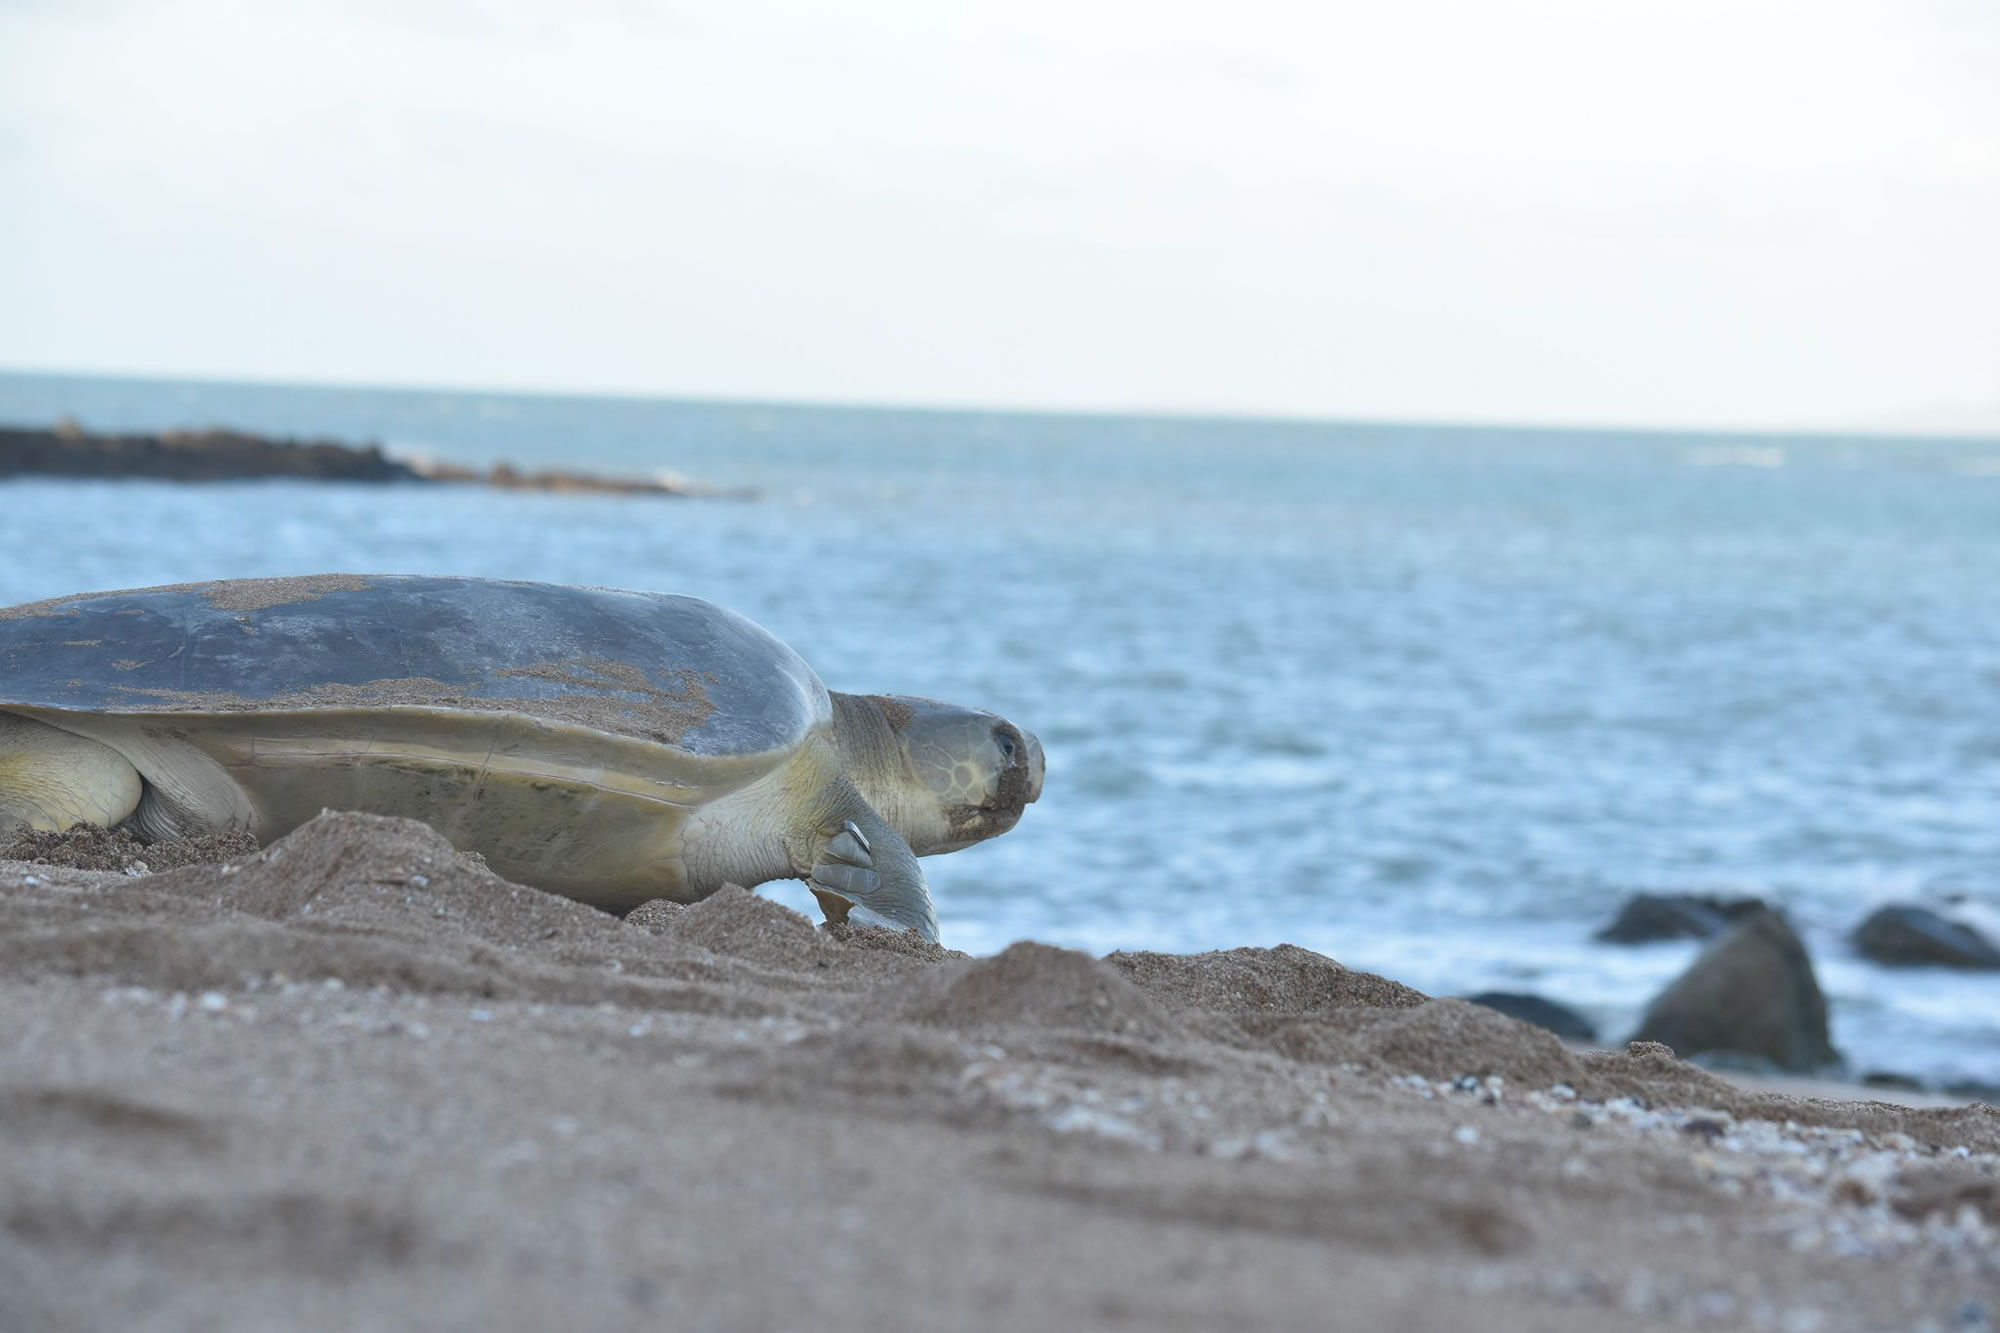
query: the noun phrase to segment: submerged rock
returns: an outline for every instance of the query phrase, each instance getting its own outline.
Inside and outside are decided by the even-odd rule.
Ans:
[[[1594,934],[1596,940],[1615,943],[1639,943],[1678,938],[1709,938],[1722,934],[1736,921],[1767,908],[1761,899],[1751,898],[1728,899],[1714,896],[1682,894],[1660,895],[1641,893],[1628,899],[1613,922]]]
[[[1839,1062],[1828,1033],[1827,1006],[1804,946],[1780,914],[1766,909],[1746,917],[1708,947],[1686,971],[1653,1000],[1632,1040],[1663,1042],[1684,1059],[1706,1052],[1731,1052],[1764,1059],[1789,1072],[1810,1072]]]
[[[1471,1003],[1491,1009],[1552,1032],[1566,1040],[1592,1042],[1598,1039],[1593,1025],[1574,1010],[1534,994],[1489,991],[1465,997]]]
[[[1857,952],[1870,960],[1890,966],[1937,965],[1970,969],[2000,969],[2000,947],[1972,927],[1919,904],[1892,904],[1875,911],[1853,932],[1852,941]]]
[[[1913,1092],[1926,1091],[1925,1086],[1922,1081],[1914,1077],[1891,1071],[1871,1071],[1864,1074],[1860,1081],[1863,1086],[1868,1087]]]

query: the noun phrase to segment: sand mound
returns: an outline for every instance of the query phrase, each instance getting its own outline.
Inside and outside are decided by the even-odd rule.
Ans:
[[[795,969],[831,966],[830,958],[841,951],[841,945],[821,934],[804,916],[782,905],[758,897],[742,887],[731,883],[706,899],[684,907],[661,923],[660,931],[671,943],[691,945],[772,968]]]
[[[257,851],[258,843],[251,833],[236,831],[143,843],[127,828],[108,829],[86,822],[59,833],[20,829],[11,840],[0,840],[0,859],[86,870],[155,872],[184,866],[212,864]]]
[[[1192,955],[1173,955],[1150,952],[1114,952],[1103,960],[1150,994],[1171,1005],[1227,1014],[1248,1013],[1304,1014],[1352,1007],[1393,1008],[1421,1005],[1428,997],[1417,990],[1372,974],[1353,971],[1324,956],[1291,944],[1269,948],[1243,948]]]
[[[1186,956],[1141,952],[1114,953],[1104,960],[1156,999],[1173,1008],[1200,1010],[1225,1020],[1207,1029],[1232,1044],[1314,1064],[1356,1065],[1392,1073],[1415,1073],[1431,1079],[1497,1075],[1519,1085],[1539,1087],[1576,1082],[1583,1070],[1575,1057],[1552,1035],[1480,1007],[1453,1000],[1431,1000],[1419,991],[1373,974],[1354,971],[1328,958],[1293,945],[1269,949],[1245,948]]]
[[[1352,1032],[1353,1043],[1364,1059],[1385,1070],[1419,1074],[1438,1081],[1467,1075],[1504,1078],[1510,1086],[1544,1089],[1560,1083],[1574,1086],[1582,1074],[1582,1063],[1552,1033],[1458,999],[1436,999],[1414,1008],[1368,1012]]]
[[[402,928],[463,931],[495,945],[519,945],[566,937],[612,940],[618,933],[617,919],[593,908],[505,881],[462,857],[443,837],[421,822],[357,813],[326,813],[262,850],[216,866],[199,866],[151,876],[142,882],[146,893],[211,903],[264,920],[343,924],[362,931],[387,932]]]
[[[1084,953],[1023,941],[992,957],[946,964],[873,998],[878,1012],[927,1025],[968,1030],[1021,1026],[1165,1040],[1183,1031],[1167,1012],[1116,970]]]
[[[685,905],[666,898],[650,899],[624,916],[623,922],[628,927],[645,929],[656,934],[670,928],[674,917],[684,910]]]
[[[926,963],[938,963],[969,958],[968,954],[924,939],[913,930],[897,930],[875,925],[857,926],[847,922],[825,924],[821,929],[827,936],[856,949],[885,952],[913,958]]]
[[[342,812],[321,816],[265,849],[232,861],[136,877],[21,865],[0,894],[0,964],[18,971],[92,974],[168,991],[228,990],[274,978],[325,979],[395,991],[582,1003],[610,1001],[648,1007],[757,1016],[786,1011],[760,998],[727,990],[722,979],[663,955],[607,913],[497,878],[421,822]]]
[[[1359,1067],[1387,1074],[1414,1074],[1430,1080],[1497,1076],[1518,1087],[1546,1088],[1558,1084],[1576,1085],[1582,1077],[1582,1063],[1552,1034],[1476,1005],[1453,999],[1438,999],[1412,1006],[1382,1009],[1353,1007],[1314,1014],[1245,1012],[1229,1015],[1223,1038],[1233,1044],[1312,1064]]]

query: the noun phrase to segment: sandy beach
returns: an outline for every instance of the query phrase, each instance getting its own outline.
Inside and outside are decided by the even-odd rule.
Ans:
[[[329,814],[265,850],[201,864],[236,847],[99,849],[101,870],[0,860],[0,1329],[702,1328],[706,1329],[1171,1328],[1969,1330],[2000,1321],[2000,1111],[1776,1094],[1721,1081],[1655,1046],[1580,1054],[1540,1030],[1291,948],[1094,957],[1027,942],[976,960],[880,930],[824,927],[734,888],[690,908],[653,902],[624,920],[496,878],[418,823]]]

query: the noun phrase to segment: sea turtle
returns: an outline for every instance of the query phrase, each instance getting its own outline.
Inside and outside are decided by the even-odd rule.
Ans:
[[[729,883],[805,877],[830,915],[937,934],[936,915],[917,856],[952,851],[1009,830],[1040,792],[1045,762],[1037,738],[994,714],[918,698],[830,693],[799,655],[751,620],[694,597],[475,578],[327,575],[227,581],[71,596],[0,610],[0,828],[129,823],[143,840],[240,827],[268,843],[328,808],[418,817],[508,878],[618,911],[658,896],[692,902]]]

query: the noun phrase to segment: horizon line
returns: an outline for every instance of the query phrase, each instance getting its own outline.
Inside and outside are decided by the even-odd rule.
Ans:
[[[124,381],[243,388],[275,388],[327,392],[371,392],[553,399],[603,399],[723,407],[850,412],[905,412],[918,414],[1257,424],[1284,427],[1342,427],[1661,436],[1749,436],[1765,438],[1899,439],[1986,444],[2000,442],[2000,421],[1989,427],[1898,425],[1643,425],[1626,422],[1497,420],[1490,418],[1317,415],[1245,408],[1028,406],[956,403],[931,400],[892,401],[863,399],[760,397],[653,390],[527,387],[333,379],[318,380],[273,376],[85,370],[0,363],[0,377]],[[221,429],[226,423],[203,423]]]

